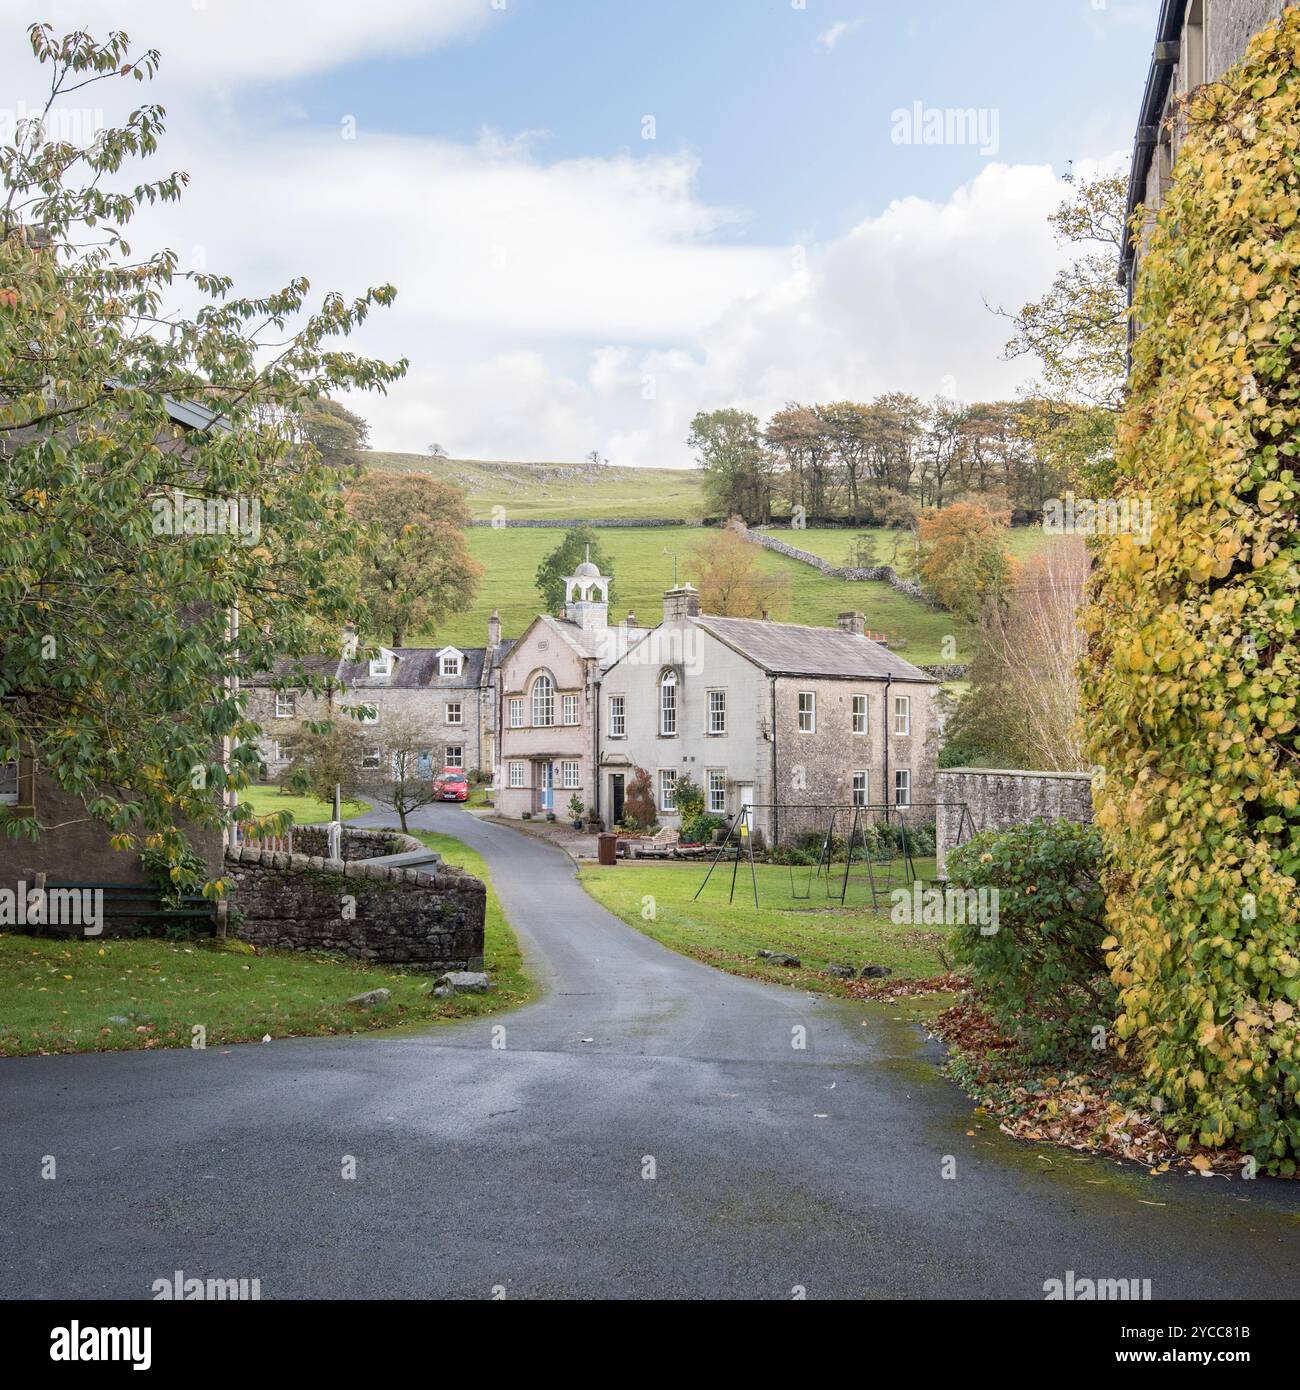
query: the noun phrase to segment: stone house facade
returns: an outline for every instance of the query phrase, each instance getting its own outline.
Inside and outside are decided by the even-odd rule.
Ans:
[[[578,797],[588,814],[599,814],[599,790],[595,776],[596,698],[601,675],[614,661],[647,634],[630,622],[611,627],[608,621],[608,580],[588,560],[566,579],[565,617],[541,615],[533,621],[502,660],[499,685],[500,766],[498,770],[495,801],[498,813],[510,817],[553,814],[559,819],[568,819],[570,798]]]
[[[856,807],[873,819],[903,808],[918,822],[931,820],[939,729],[935,704],[938,682],[866,636],[862,614],[842,614],[835,629],[700,614],[698,593],[688,584],[665,594],[664,622],[609,669],[601,681],[599,715],[600,806],[607,821],[621,819],[625,795],[638,768],[650,773],[659,822],[678,826],[674,784],[686,776],[704,792],[706,811],[730,817],[749,807],[749,823],[775,842],[803,831],[824,829],[832,810],[840,807],[846,827]]]
[[[304,721],[339,718],[375,740],[365,754],[367,770],[379,768],[385,732],[400,724],[414,726],[427,745],[420,758],[419,771],[430,776],[449,765],[490,778],[497,757],[496,692],[502,658],[512,643],[501,637],[500,621],[495,611],[488,623],[488,641],[485,647],[380,648],[372,660],[328,659],[314,663],[327,682],[324,694],[276,689],[276,677],[268,675],[246,683],[249,713],[263,728],[262,754],[270,776],[277,777],[289,766]],[[374,717],[358,723],[345,711],[360,704],[374,708]]]
[[[1140,206],[1144,215],[1134,243],[1125,247],[1119,275],[1132,303],[1139,261],[1172,177],[1172,167],[1185,131],[1179,112],[1189,94],[1204,83],[1219,79],[1244,54],[1252,36],[1282,15],[1291,0],[1162,0],[1155,41],[1140,111],[1131,164],[1126,214],[1130,219]]]

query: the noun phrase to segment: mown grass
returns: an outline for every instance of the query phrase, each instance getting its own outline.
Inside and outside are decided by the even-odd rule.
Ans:
[[[205,1030],[207,1047],[281,1037],[361,1033],[403,1024],[444,1022],[498,1011],[524,1002],[533,992],[517,943],[491,886],[482,857],[451,837],[422,831],[419,836],[445,858],[488,882],[484,955],[494,988],[489,994],[434,998],[428,974],[307,953],[257,951],[235,942],[138,940],[61,940],[0,934],[0,1056],[192,1046],[196,1026]],[[345,1002],[352,996],[378,988],[391,991],[389,1004],[370,1010]]]
[[[905,639],[899,653],[914,663],[970,660],[973,633],[967,625],[880,582],[854,582],[824,577],[809,565],[757,548],[757,563],[766,571],[787,573],[792,585],[792,604],[786,620],[820,626],[833,626],[838,613],[851,609],[865,612],[868,627],[892,640]],[[543,557],[561,541],[562,531],[476,528],[467,533],[470,550],[486,569],[475,606],[412,641],[483,645],[489,612],[498,609],[506,636],[519,636],[538,613],[541,601],[533,582]],[[619,621],[632,608],[643,626],[655,626],[662,617],[663,592],[674,583],[674,555],[682,577],[690,549],[717,532],[701,527],[607,529],[600,533],[601,546],[609,557],[617,590],[611,618]],[[955,640],[955,657],[944,644],[949,635]]]
[[[579,879],[592,896],[625,922],[672,949],[730,973],[838,995],[848,994],[845,981],[823,973],[828,965],[884,965],[900,978],[925,978],[943,974],[947,968],[941,956],[950,929],[938,926],[916,927],[891,923],[887,893],[875,910],[859,885],[850,888],[849,907],[827,899],[824,881],[812,878],[809,898],[795,896],[809,890],[811,870],[776,866],[756,865],[759,907],[754,906],[748,864],[740,865],[734,900],[730,902],[731,868],[719,864],[697,901],[693,897],[706,875],[707,863],[620,863],[613,867],[583,867]],[[801,958],[800,968],[771,965],[757,958],[759,949],[786,952]],[[924,878],[933,873],[933,860],[917,860],[917,870]]]
[[[242,803],[251,806],[257,815],[263,816],[274,813],[291,812],[294,825],[312,825],[327,822],[332,818],[333,810],[331,803],[309,795],[286,794],[275,785],[262,785],[243,789],[239,794]],[[344,820],[364,814],[372,809],[370,803],[359,800],[354,802],[344,802],[341,808]]]

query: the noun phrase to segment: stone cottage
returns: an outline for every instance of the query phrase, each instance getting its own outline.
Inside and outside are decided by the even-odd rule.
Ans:
[[[707,811],[732,817],[748,806],[752,825],[774,841],[804,831],[824,828],[829,808],[869,808],[873,816],[903,807],[918,820],[932,820],[938,735],[935,705],[938,682],[867,636],[862,613],[843,613],[834,629],[700,614],[698,593],[688,583],[665,594],[663,623],[609,668],[600,682],[599,735],[600,804],[607,821],[620,820],[627,788],[638,767],[650,773],[660,823],[676,825],[675,783],[685,776],[702,788]]]
[[[303,721],[340,716],[342,709],[359,705],[373,706],[374,716],[356,725],[363,734],[373,730],[375,744],[365,754],[367,768],[378,769],[385,726],[408,720],[417,726],[428,747],[420,756],[420,772],[431,776],[445,766],[462,768],[490,779],[497,755],[496,692],[502,659],[513,643],[501,637],[500,617],[493,611],[484,647],[380,647],[372,659],[327,658],[313,663],[326,682],[325,694],[276,689],[273,675],[247,681],[249,715],[263,728],[262,755],[271,777],[278,777],[291,763]]]
[[[573,796],[599,814],[599,790],[596,780],[596,694],[602,673],[647,634],[631,620],[613,627],[608,622],[609,578],[586,560],[565,581],[565,616],[539,615],[502,659],[499,684],[500,766],[495,801],[500,815],[553,814],[565,819]]]

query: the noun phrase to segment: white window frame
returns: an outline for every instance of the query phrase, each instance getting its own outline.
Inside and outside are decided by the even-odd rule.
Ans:
[[[725,688],[711,688],[706,692],[707,702],[707,721],[706,734],[713,736],[721,736],[727,734],[727,692]]]
[[[510,761],[508,765],[508,787],[513,788],[523,788],[527,786],[525,775],[526,764],[522,761]]]
[[[464,770],[464,745],[445,745],[444,750],[445,755],[443,765],[445,767],[453,767],[459,770]]]
[[[659,684],[659,734],[663,737],[676,737],[677,733],[678,693],[678,681],[676,672],[670,670],[661,673]]]
[[[855,807],[864,807],[868,805],[869,787],[869,772],[865,770],[857,770],[852,773],[851,784],[851,804]]]
[[[626,738],[626,697],[622,694],[609,696],[609,715],[610,727],[608,737],[613,738]]]
[[[385,653],[369,661],[368,670],[369,678],[390,677],[392,672],[392,658],[390,654]]]
[[[549,675],[543,673],[536,677],[531,688],[531,703],[532,723],[533,727],[553,727],[555,722],[555,686]]]
[[[362,754],[361,767],[365,770],[379,770],[382,765],[381,749],[377,747],[366,751]]]
[[[278,691],[275,695],[275,704],[274,717],[278,719],[296,718],[296,693],[291,691]]]
[[[675,786],[677,778],[676,769],[659,769],[657,781],[657,801],[660,812],[667,813],[675,813]]]
[[[911,770],[904,768],[896,768],[894,775],[894,802],[897,807],[908,807],[912,806],[911,791]]]
[[[869,720],[869,700],[867,694],[854,694],[851,700],[852,733],[861,736],[869,734],[870,727]]]
[[[893,732],[895,737],[911,737],[911,697],[904,695],[895,695],[894,700]]]
[[[816,733],[816,691],[799,691],[797,697],[797,724],[799,732]]]
[[[12,790],[6,785],[0,785],[0,805],[17,805],[19,798],[20,776],[19,762],[2,762],[0,766],[0,773],[7,783],[10,777],[10,769],[12,769]]]
[[[725,814],[726,808],[726,777],[725,770],[719,769],[707,769],[706,774],[706,809],[711,814]]]
[[[577,694],[567,693],[561,696],[561,720],[563,726],[577,726],[580,722],[579,698]]]
[[[511,697],[508,701],[508,727],[513,728],[520,728],[525,727],[524,722],[525,699],[521,697]]]
[[[445,707],[445,722],[449,725],[463,725],[463,701],[448,701]]]
[[[581,777],[581,763],[578,761],[562,760],[560,764],[561,775],[560,786],[562,790],[580,790],[582,786]]]
[[[459,677],[462,672],[462,659],[459,653],[445,653],[440,658],[440,676],[445,678],[452,677]]]

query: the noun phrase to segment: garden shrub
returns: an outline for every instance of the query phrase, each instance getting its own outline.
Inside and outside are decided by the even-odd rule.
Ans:
[[[1118,1036],[1124,1049],[1135,1049],[1180,1144],[1238,1145],[1265,1164],[1291,1173],[1300,1144],[1300,955],[1295,902],[1300,865],[1300,792],[1296,708],[1300,679],[1296,610],[1300,581],[1296,462],[1300,439],[1300,11],[1293,8],[1254,38],[1241,64],[1191,97],[1186,136],[1142,264],[1135,305],[1138,336],[1115,462],[1125,500],[1150,504],[1150,538],[1118,534],[1101,547],[1085,622],[1089,641],[1082,678],[1089,756],[1099,767],[1093,801],[1105,843],[1110,962],[1119,993]]]
[[[1100,882],[1101,842],[1096,828],[1067,821],[1038,821],[1006,830],[982,832],[948,854],[948,888],[997,890],[997,929],[984,935],[990,924],[971,920],[955,929],[954,954],[1002,1031],[1032,1060],[1056,1062],[1083,1055],[1097,1038],[1108,1038],[1114,1014],[1115,992],[1107,973],[1103,941],[1105,937],[1104,897]]]
[[[644,830],[655,822],[657,815],[650,773],[646,769],[637,767],[626,785],[624,805],[624,823],[634,828]]]

